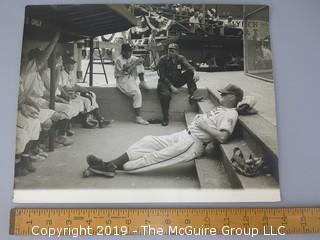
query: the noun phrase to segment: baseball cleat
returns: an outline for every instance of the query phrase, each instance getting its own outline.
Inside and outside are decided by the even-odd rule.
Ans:
[[[101,159],[93,155],[88,155],[87,158],[87,162],[89,166],[87,170],[83,174],[84,177],[88,176],[92,176],[88,173],[93,173],[97,175],[102,175],[108,177],[114,177],[116,173],[116,166],[112,163],[105,162]]]
[[[189,103],[191,104],[202,101],[203,99],[203,97],[202,96],[196,97],[192,95],[192,96],[189,97]]]
[[[99,122],[98,120],[98,124],[99,128],[104,128],[108,126],[109,125],[115,121],[113,119],[109,120],[105,120],[103,117]]]
[[[100,169],[100,166],[90,166],[92,167],[88,167],[85,171],[84,169],[83,176],[85,178],[87,178],[94,175],[99,175],[110,178],[113,178],[116,174],[115,170],[111,171],[112,170],[107,171],[104,169]]]
[[[145,125],[149,125],[149,122],[145,120],[140,116],[138,116],[137,118],[136,116],[136,121],[138,124]]]
[[[96,165],[103,165],[104,163],[102,159],[95,156],[91,154],[92,155],[88,155],[86,159],[89,166]]]
[[[161,124],[163,126],[168,126],[169,122],[168,120],[163,120]]]

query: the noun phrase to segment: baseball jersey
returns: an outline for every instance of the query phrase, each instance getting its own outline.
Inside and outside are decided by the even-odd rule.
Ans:
[[[121,55],[116,59],[115,64],[115,66],[114,75],[117,80],[117,81],[121,81],[125,76],[131,76],[135,79],[137,78],[137,68],[129,75],[129,73],[125,71],[124,71],[123,67],[127,64],[128,64],[138,59],[136,56],[132,56],[128,59],[123,58],[123,56]]]
[[[77,81],[77,79],[75,75],[74,71],[72,71],[69,73],[68,73],[64,70],[63,72],[62,70],[61,79],[61,86],[63,86],[71,89],[76,85]]]
[[[237,121],[238,115],[237,111],[235,109],[227,108],[220,106],[206,113],[196,115],[196,116],[190,126],[189,129],[191,132],[191,134],[199,139],[204,142],[210,142],[213,140],[212,136],[197,126],[197,122],[200,120],[204,120],[207,124],[208,126],[216,129],[221,131],[222,130],[228,131],[227,132],[231,135],[233,131]]]
[[[37,101],[38,98],[42,98],[45,90],[45,88],[40,75],[38,71],[36,61],[34,60],[30,60],[27,65],[25,73],[21,76],[21,80],[22,84],[21,86],[23,89],[25,94],[35,101]]]
[[[50,95],[50,78],[51,71],[49,67],[42,72],[41,77],[45,87],[46,88],[45,91],[47,95]],[[58,87],[61,86],[61,74],[58,74],[58,78],[57,83],[55,86],[56,90],[55,91],[55,95],[57,96],[61,95],[61,93]]]

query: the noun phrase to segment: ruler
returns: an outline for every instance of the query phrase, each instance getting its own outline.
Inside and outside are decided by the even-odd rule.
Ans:
[[[320,233],[320,208],[209,208],[197,209],[199,208],[171,208],[149,209],[63,209],[15,208],[11,210],[10,227],[10,234],[15,235],[56,236],[78,236],[101,235],[105,236],[114,235],[124,236],[127,235],[142,235],[146,236],[165,235],[253,235],[283,235],[295,233]]]

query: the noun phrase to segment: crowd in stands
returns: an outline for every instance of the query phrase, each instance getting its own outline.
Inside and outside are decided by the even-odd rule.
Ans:
[[[150,13],[155,13],[168,18],[172,20],[177,24],[181,25],[192,34],[203,35],[225,35],[242,37],[243,32],[234,22],[233,16],[225,16],[220,18],[215,8],[208,8],[204,9],[200,8],[196,8],[194,5],[178,4],[168,4],[170,5],[156,6],[150,7],[146,10]]]

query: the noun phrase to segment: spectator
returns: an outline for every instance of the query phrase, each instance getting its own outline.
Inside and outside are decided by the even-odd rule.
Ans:
[[[191,31],[192,33],[196,33],[196,32],[200,27],[199,12],[195,12],[193,16],[191,18],[190,16],[189,22],[190,28],[191,26]]]

